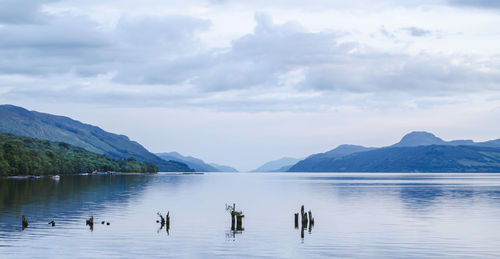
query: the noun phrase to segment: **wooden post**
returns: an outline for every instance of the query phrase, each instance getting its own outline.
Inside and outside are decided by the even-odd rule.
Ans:
[[[88,225],[91,231],[93,231],[94,221],[94,219],[92,215],[91,218],[88,220],[86,220],[86,225]]]
[[[235,217],[237,217],[237,230],[240,231],[244,230],[242,226],[242,217],[243,219],[244,215],[239,214]]]
[[[169,231],[170,225],[170,219],[169,212],[168,210],[166,217],[166,227],[167,231]]]
[[[23,214],[22,216],[22,227],[23,231],[26,227],[28,227],[29,224],[27,220]]]
[[[235,230],[235,226],[236,214],[234,210],[232,211],[231,212],[231,230]]]
[[[294,214],[295,218],[294,216],[295,221],[294,219],[295,225],[296,230],[299,226],[298,219],[299,219],[298,214],[299,213],[296,213]]]

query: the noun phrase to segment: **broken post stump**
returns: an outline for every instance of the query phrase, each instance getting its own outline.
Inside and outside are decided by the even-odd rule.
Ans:
[[[166,221],[164,217],[162,216],[160,212],[157,212],[157,215],[161,218],[161,222],[159,223],[161,223],[161,227],[163,227],[164,226]]]
[[[168,210],[166,217],[166,229],[168,233],[170,226],[170,219],[169,212]]]
[[[26,227],[28,227],[29,224],[27,220],[23,214],[22,216],[22,227],[23,231]]]
[[[244,230],[242,226],[242,218],[245,216],[241,214],[239,214],[236,216],[237,220],[237,230],[240,231]]]
[[[298,215],[300,214],[296,213],[294,214],[295,218],[294,217],[295,221],[294,219],[295,225],[296,230],[299,226],[298,219],[299,219]]]
[[[86,225],[93,227],[94,223],[94,219],[92,215],[87,221],[86,219]]]

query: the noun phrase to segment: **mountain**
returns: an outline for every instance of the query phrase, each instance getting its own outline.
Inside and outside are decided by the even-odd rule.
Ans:
[[[214,163],[210,163],[210,165],[214,167],[220,172],[238,172],[238,170],[234,168],[229,166],[216,164]]]
[[[282,172],[284,171],[279,171],[290,167],[299,161],[299,159],[288,157],[283,157],[283,158],[276,160],[271,161],[266,163],[259,167],[251,171],[252,172]]]
[[[59,116],[33,111],[29,111],[20,107],[9,105],[0,105],[0,132],[9,133],[16,135],[58,142],[64,142],[75,146],[80,147],[92,152],[112,157],[118,159],[127,159],[132,157],[140,161],[145,161],[153,163],[158,167],[160,171],[193,171],[184,164],[178,162],[166,161],[151,153],[138,143],[129,139],[128,137],[107,132],[98,127],[83,123],[63,116]]]
[[[395,147],[408,147],[426,145],[443,145],[448,144],[440,138],[436,137],[434,134],[426,132],[420,131],[415,131],[405,135],[399,142],[393,145]]]
[[[338,159],[343,157],[354,153],[372,150],[375,148],[371,148],[357,145],[341,145],[336,148],[327,152],[323,153],[315,154],[310,156],[305,159],[298,162],[291,167],[290,167],[288,171],[295,171],[293,172],[302,171],[315,171],[315,169],[319,169],[324,167],[323,165],[323,161],[328,161],[334,159]]]
[[[186,164],[197,172],[235,172],[235,169],[227,166],[222,166],[214,164],[209,164],[200,159],[190,156],[184,156],[176,152],[170,152],[168,153],[157,153],[156,155],[163,159],[168,160],[172,160],[179,161]]]
[[[500,167],[496,163],[497,153],[500,149],[500,140],[494,140],[483,142],[475,142],[471,140],[459,140],[445,141],[431,133],[419,131],[415,131],[405,135],[397,144],[382,148],[367,148],[360,146],[342,145],[328,152],[312,155],[291,167],[288,171],[295,172],[349,172],[411,172],[416,171],[439,172],[485,172],[500,171]]]
[[[445,141],[431,133],[427,132],[419,131],[415,131],[405,135],[401,140],[401,141],[391,146],[396,147],[406,147],[432,145],[451,145],[455,146],[464,145],[476,146],[495,147],[500,147],[500,139],[483,142],[475,142],[472,140],[457,140]]]
[[[149,162],[138,162],[135,158],[131,158],[124,160],[118,160],[88,151],[80,147],[73,146],[64,142],[54,142],[26,137],[22,137],[7,133],[0,133],[0,176],[19,175],[43,175],[66,174],[89,173],[95,170],[127,172],[148,172],[153,173],[158,171],[158,168],[153,164]]]
[[[413,147],[389,147],[355,153],[339,158],[324,159],[313,165],[309,165],[306,170],[298,163],[289,170],[293,172],[303,171],[322,172],[500,172],[500,148],[494,148],[478,146],[426,145]]]

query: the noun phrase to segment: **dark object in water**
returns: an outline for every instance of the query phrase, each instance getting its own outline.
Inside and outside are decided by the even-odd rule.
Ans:
[[[110,222],[108,222],[105,224],[109,226],[110,224]]]
[[[160,229],[159,228],[158,232],[166,226],[166,230],[167,234],[169,234],[170,226],[170,219],[169,210],[164,218],[160,212],[157,212],[157,214],[161,219],[161,221],[157,220],[156,222],[161,224]]]
[[[90,226],[91,229],[93,229],[94,221],[94,219],[92,215],[87,221],[86,219],[86,225]]]
[[[307,229],[310,234],[314,225],[314,219],[311,211],[305,212],[304,205],[303,206],[302,204],[300,213],[301,215],[301,238],[304,238],[304,230]],[[298,213],[296,213],[294,214],[295,218],[295,227],[297,230],[298,226]]]
[[[166,217],[166,226],[167,232],[169,231],[170,227],[170,219],[169,212],[168,210]]]
[[[28,227],[29,224],[27,220],[23,214],[22,217],[22,228],[23,230]]]
[[[105,221],[102,221],[101,224],[105,224]]]
[[[310,211],[308,211],[309,217],[309,228],[311,228],[311,226],[314,226],[314,218],[312,216],[312,212]]]
[[[160,212],[157,212],[157,214],[161,219],[161,229],[165,224],[165,219]]]
[[[242,226],[242,218],[246,217],[245,216],[241,214],[240,214],[236,216],[237,218],[237,228],[236,226],[237,231],[242,231],[245,229]]]
[[[47,224],[51,224],[53,228],[55,225],[55,221],[52,220],[52,221]]]
[[[300,214],[296,213],[294,215],[295,228],[297,229],[299,226],[299,222],[298,224],[299,220],[298,222],[299,217],[297,216]]]
[[[94,219],[92,215],[87,221],[86,219],[86,225],[88,225],[91,231],[93,231],[94,221]]]
[[[229,211],[231,216],[231,230],[234,231],[243,231],[244,229],[242,226],[242,220],[244,217],[242,211],[236,211],[234,202],[233,205],[234,206],[228,206],[226,203],[226,211]],[[235,220],[236,222],[236,229],[235,226]]]

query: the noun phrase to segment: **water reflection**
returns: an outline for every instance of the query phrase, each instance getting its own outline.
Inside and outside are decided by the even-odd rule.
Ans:
[[[70,222],[80,220],[84,222],[81,218],[84,214],[99,214],[100,210],[110,206],[115,206],[126,203],[131,199],[138,196],[146,187],[151,178],[144,175],[121,175],[107,176],[63,176],[58,182],[50,178],[28,179],[0,179],[0,233],[6,235],[19,228],[23,229],[27,227],[19,221],[18,215],[25,215],[29,220],[30,228],[37,227],[46,227],[48,221]],[[93,228],[93,224],[86,224]]]
[[[0,254],[8,258],[33,257],[48,254],[52,257],[85,257],[89,256],[111,258],[136,257],[208,258],[216,257],[237,258],[310,258],[329,257],[354,258],[399,258],[404,257],[497,258],[500,253],[500,234],[492,230],[500,228],[500,175],[434,175],[376,174],[231,174],[128,176],[107,176],[71,178],[63,176],[58,183],[50,179],[26,180],[13,180],[8,184],[0,179]],[[93,233],[84,224],[92,215],[94,219]],[[22,214],[29,220],[29,227],[21,231]],[[231,201],[229,212],[220,208],[229,197]],[[240,225],[235,212],[244,212]],[[320,220],[316,229],[312,223],[314,218]],[[57,223],[56,228],[46,223],[52,220]],[[112,225],[103,224],[103,219],[110,220]],[[173,219],[167,225],[167,215]]]

